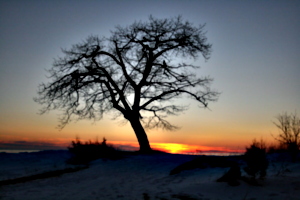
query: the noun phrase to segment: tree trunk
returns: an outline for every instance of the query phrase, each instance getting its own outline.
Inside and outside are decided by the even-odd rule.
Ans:
[[[139,119],[139,116],[135,117],[130,117],[129,121],[130,121],[132,127],[135,133],[140,146],[140,152],[151,152],[152,150],[149,143],[148,138],[144,129]]]

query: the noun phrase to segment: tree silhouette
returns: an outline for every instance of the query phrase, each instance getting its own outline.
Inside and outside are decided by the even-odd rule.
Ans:
[[[201,55],[208,60],[211,52],[211,44],[207,43],[203,25],[196,27],[187,21],[183,22],[181,16],[167,19],[157,19],[151,16],[147,22],[136,22],[127,27],[117,26],[110,38],[91,36],[81,43],[74,45],[68,50],[62,50],[64,56],[55,60],[53,66],[49,71],[51,82],[39,85],[38,96],[34,100],[44,106],[41,113],[56,109],[63,109],[63,116],[60,120],[59,128],[62,128],[75,117],[79,119],[101,119],[104,113],[115,110],[118,116],[122,116],[129,121],[137,137],[140,147],[140,151],[150,151],[151,148],[144,128],[160,128],[171,130],[178,128],[165,119],[167,115],[175,115],[187,109],[187,106],[173,104],[170,100],[186,95],[198,101],[202,107],[207,107],[208,103],[217,100],[219,93],[210,89],[212,78],[208,77],[197,78],[194,71],[200,67],[175,60],[177,59],[196,58]]]
[[[299,149],[300,143],[300,118],[298,117],[296,111],[293,115],[293,113],[289,114],[287,112],[280,114],[276,117],[277,121],[278,122],[274,122],[275,126],[279,129],[280,133],[279,134],[275,139],[276,139],[288,149],[292,154],[292,158],[295,162]]]

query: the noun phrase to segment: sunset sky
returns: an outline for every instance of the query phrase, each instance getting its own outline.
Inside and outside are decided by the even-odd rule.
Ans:
[[[37,114],[41,106],[34,102],[33,98],[37,96],[37,89],[39,84],[47,81],[45,70],[51,68],[54,59],[62,55],[61,48],[68,48],[91,35],[110,36],[110,32],[116,25],[127,26],[138,20],[145,21],[151,15],[157,18],[168,18],[180,15],[195,25],[206,23],[206,36],[214,48],[210,58],[206,63],[200,56],[196,63],[202,68],[196,73],[200,76],[209,75],[215,79],[211,87],[221,92],[219,100],[209,105],[209,109],[203,109],[190,99],[180,99],[181,103],[189,106],[189,110],[178,116],[167,118],[182,129],[172,132],[160,130],[147,130],[148,137],[153,146],[166,143],[193,145],[193,150],[227,150],[243,149],[255,138],[271,142],[275,140],[271,136],[279,133],[273,123],[277,114],[285,112],[291,113],[296,111],[300,116],[300,1],[233,1],[169,0],[154,1],[134,0],[118,1],[114,0],[60,1],[18,1],[12,0],[8,1],[0,0],[0,149],[49,149],[69,145],[71,140],[79,137],[84,140],[106,137],[109,142],[126,146],[136,143],[136,137],[129,123],[122,125],[122,120],[111,120],[113,115],[104,116],[103,120],[95,122],[86,120],[70,123],[61,132],[57,128],[60,111],[54,111],[44,115]]]

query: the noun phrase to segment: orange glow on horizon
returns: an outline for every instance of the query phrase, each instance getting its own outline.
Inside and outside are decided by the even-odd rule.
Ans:
[[[232,152],[241,153],[245,151],[243,150],[239,150],[241,149],[235,150],[222,147],[213,147],[196,145],[192,145],[175,143],[152,143],[151,145],[153,149],[164,151],[168,153],[179,154],[196,154],[214,153],[234,153]]]
[[[242,153],[246,150],[242,149],[233,149],[222,147],[214,147],[195,145],[184,144],[174,143],[150,143],[150,145],[152,149],[161,151],[174,154],[205,154],[209,153],[213,154],[216,153]],[[108,144],[111,144],[117,148],[119,148],[123,150],[138,150],[139,146],[137,142],[114,141],[113,141],[112,142],[108,142]]]
[[[18,140],[15,138],[4,138],[0,140],[0,149],[13,149],[17,150],[24,149],[32,150],[36,149],[38,150],[51,149],[66,149],[71,146],[71,142],[75,139],[65,138],[51,139],[33,140],[27,138],[19,138]],[[243,153],[246,149],[241,149],[229,148],[218,146],[208,146],[194,145],[175,143],[150,143],[152,149],[174,154],[208,154],[231,153]],[[107,141],[107,145],[112,145],[116,148],[121,150],[130,151],[135,151],[139,150],[139,146],[138,142],[122,141]],[[82,142],[86,142],[83,139]]]

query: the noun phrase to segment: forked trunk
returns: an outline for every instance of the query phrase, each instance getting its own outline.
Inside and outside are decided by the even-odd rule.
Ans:
[[[149,152],[153,151],[152,150],[149,143],[148,138],[144,129],[139,119],[139,117],[131,117],[129,120],[131,124],[132,128],[133,128],[135,133],[140,146],[140,152],[145,152],[145,153]]]

